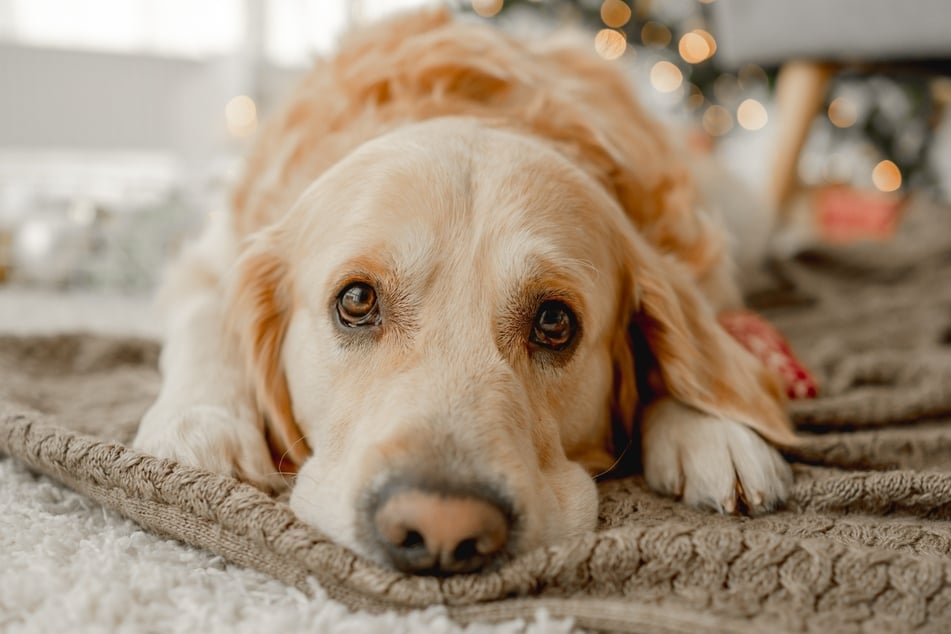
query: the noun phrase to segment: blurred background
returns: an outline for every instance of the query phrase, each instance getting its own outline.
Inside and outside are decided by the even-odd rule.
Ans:
[[[163,263],[209,214],[222,211],[229,182],[239,173],[241,156],[263,118],[287,94],[315,56],[331,54],[339,35],[358,24],[414,7],[441,3],[433,0],[0,0],[0,328],[68,312],[139,315],[136,330],[152,332],[154,319],[144,300],[156,283]],[[454,0],[449,6],[471,19],[496,22],[505,28],[542,33],[567,25],[582,30],[595,53],[621,66],[631,77],[648,107],[675,127],[683,145],[728,167],[764,215],[782,229],[775,247],[788,253],[816,241],[888,240],[910,201],[922,196],[946,202],[951,196],[951,9],[945,0],[584,0]],[[62,297],[84,298],[64,305]]]

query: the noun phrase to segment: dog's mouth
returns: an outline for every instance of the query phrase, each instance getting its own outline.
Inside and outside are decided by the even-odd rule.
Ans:
[[[380,478],[379,483],[364,494],[358,506],[357,539],[375,560],[399,571],[417,575],[444,576],[492,571],[513,558],[518,552],[520,521],[509,498],[500,493],[500,487],[484,482],[457,482],[446,479],[403,474]]]

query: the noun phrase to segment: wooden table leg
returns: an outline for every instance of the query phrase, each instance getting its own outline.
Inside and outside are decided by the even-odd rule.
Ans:
[[[799,156],[805,142],[814,117],[823,103],[829,81],[835,70],[832,65],[808,61],[792,61],[783,65],[778,75],[776,100],[778,115],[777,135],[768,193],[771,202],[779,212],[781,222],[785,219],[786,205],[795,189]]]

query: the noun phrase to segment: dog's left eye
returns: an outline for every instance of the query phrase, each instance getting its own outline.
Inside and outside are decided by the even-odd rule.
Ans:
[[[536,313],[530,338],[532,343],[554,350],[562,350],[571,342],[576,330],[576,319],[572,311],[563,302],[553,301],[546,301],[541,305]]]
[[[337,311],[343,326],[354,327],[380,324],[380,319],[376,293],[373,287],[363,282],[358,282],[349,285],[341,292],[337,299]]]

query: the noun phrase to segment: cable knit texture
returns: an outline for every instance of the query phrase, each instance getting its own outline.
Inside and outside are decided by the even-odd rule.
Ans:
[[[157,390],[157,343],[80,335],[45,338],[0,338],[0,450],[159,533],[210,550],[308,591],[307,577],[315,577],[329,595],[355,609],[378,611],[444,604],[458,622],[531,618],[541,606],[554,616],[572,616],[581,627],[603,630],[677,632],[720,631],[951,631],[951,211],[920,202],[913,205],[894,243],[811,251],[774,267],[775,286],[750,301],[785,334],[820,383],[821,398],[790,404],[804,442],[789,454],[797,478],[786,510],[758,518],[709,515],[652,494],[637,475],[601,483],[600,529],[576,540],[526,554],[493,573],[445,578],[410,577],[380,568],[331,543],[293,515],[286,504],[234,480],[143,455],[127,448],[139,419]]]

